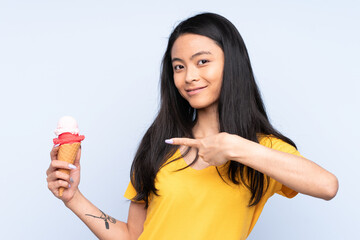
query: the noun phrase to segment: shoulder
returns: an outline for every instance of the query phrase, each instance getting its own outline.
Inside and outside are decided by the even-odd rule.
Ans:
[[[270,135],[260,134],[258,136],[259,145],[260,144],[266,147],[276,150],[293,154],[298,155],[300,155],[298,151],[295,147],[288,143],[282,140],[271,134]]]

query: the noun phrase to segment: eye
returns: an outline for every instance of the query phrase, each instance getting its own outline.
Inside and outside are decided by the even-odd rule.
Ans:
[[[203,59],[201,60],[199,60],[198,63],[200,65],[202,65],[210,61]]]
[[[175,67],[174,65],[174,70],[179,70],[185,68],[181,65],[176,65]]]

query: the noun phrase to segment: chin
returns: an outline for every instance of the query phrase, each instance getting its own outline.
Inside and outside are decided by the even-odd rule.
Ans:
[[[192,108],[199,110],[204,109],[211,107],[217,107],[217,104],[213,103],[197,102],[189,102],[189,104],[190,104]]]

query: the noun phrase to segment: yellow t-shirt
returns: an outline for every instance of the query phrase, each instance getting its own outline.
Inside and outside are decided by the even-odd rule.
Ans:
[[[182,157],[160,169],[155,180],[155,186],[158,190],[159,197],[151,193],[143,232],[139,238],[141,240],[218,240],[233,240],[246,239],[255,225],[268,198],[277,193],[290,198],[296,196],[297,192],[291,189],[271,178],[267,192],[256,206],[248,207],[251,192],[243,185],[235,185],[227,178],[226,180],[230,185],[223,182],[213,165],[201,170],[196,170],[190,167],[174,173],[174,170],[188,166]],[[299,152],[291,145],[281,140],[271,136],[260,138],[260,144],[273,149],[301,156]],[[136,195],[136,191],[130,182],[124,196],[130,200]],[[182,155],[178,149],[175,153],[168,161],[169,161]]]

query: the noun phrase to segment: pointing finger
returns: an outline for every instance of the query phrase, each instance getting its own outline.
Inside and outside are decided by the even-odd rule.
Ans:
[[[192,147],[198,147],[199,143],[198,140],[189,138],[173,138],[165,140],[166,143],[174,145],[182,145]]]

